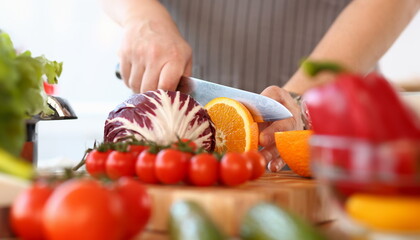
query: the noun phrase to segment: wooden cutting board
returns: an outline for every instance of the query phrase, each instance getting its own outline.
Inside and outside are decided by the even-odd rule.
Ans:
[[[290,210],[315,224],[335,219],[335,217],[325,190],[318,189],[316,180],[300,177],[290,171],[283,171],[279,173],[267,173],[262,177],[256,181],[252,181],[237,187],[226,187],[222,186],[208,187],[199,187],[180,185],[148,185],[149,193],[151,195],[153,203],[153,213],[146,230],[166,233],[169,214],[169,210],[173,202],[182,199],[187,199],[195,201],[202,206],[219,227],[231,236],[237,236],[241,219],[250,207],[262,201],[268,201]]]

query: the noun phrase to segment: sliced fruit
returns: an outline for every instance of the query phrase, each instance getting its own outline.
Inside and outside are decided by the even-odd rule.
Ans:
[[[229,98],[221,97],[214,99],[207,104],[205,106],[211,119],[215,125],[216,131],[216,146],[215,151],[220,153],[225,152],[236,152],[240,153],[245,151],[258,149],[258,136],[259,138],[258,126],[256,122],[254,122],[253,118],[248,109],[241,103]]]
[[[311,225],[307,222],[294,214],[270,203],[259,203],[248,211],[243,220],[240,227],[240,237],[244,240],[277,240],[281,239],[288,240],[325,240],[326,238]]]
[[[413,232],[420,232],[420,197],[392,196],[385,196],[365,194],[355,194],[348,199],[345,206],[347,212],[352,219],[370,228],[384,231]]]
[[[294,131],[275,132],[275,138],[276,146],[281,158],[282,158],[295,173],[301,176],[308,177],[312,176],[310,165],[310,156],[309,139],[312,134],[312,130],[298,130]]]

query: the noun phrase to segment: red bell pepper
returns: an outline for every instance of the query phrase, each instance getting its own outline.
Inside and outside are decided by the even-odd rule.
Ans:
[[[336,135],[366,139],[372,142],[388,141],[403,138],[420,139],[420,122],[410,110],[400,99],[397,93],[387,81],[387,80],[377,73],[372,73],[364,77],[358,74],[348,73],[339,73],[334,82],[308,91],[304,97],[311,120],[313,129],[316,134]],[[321,64],[306,62],[306,67],[310,66],[309,69],[312,74],[316,74],[320,71],[325,70],[331,70],[337,72],[342,72],[343,68],[338,67],[333,64],[327,63]]]

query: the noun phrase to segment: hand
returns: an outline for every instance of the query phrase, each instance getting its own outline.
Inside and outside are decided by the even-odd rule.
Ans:
[[[274,133],[279,131],[300,130],[304,129],[304,124],[301,117],[301,108],[294,98],[293,99],[287,91],[279,87],[275,86],[269,86],[260,94],[269,97],[281,103],[292,113],[293,117],[273,122],[265,122],[259,124],[260,134],[259,139],[259,143],[263,148],[261,152],[265,158],[268,165],[269,170],[273,172],[279,171],[285,164],[281,159],[278,152],[275,144]]]
[[[123,41],[119,52],[121,72],[122,77],[126,85],[136,93],[158,89],[171,90],[175,90],[181,76],[190,76],[192,65],[192,51],[187,42],[183,39],[174,23],[163,22],[141,21],[136,20],[125,24]]]

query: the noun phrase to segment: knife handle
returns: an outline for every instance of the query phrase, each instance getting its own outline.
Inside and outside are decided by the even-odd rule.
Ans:
[[[120,70],[120,65],[118,62],[115,68],[115,73],[116,77],[120,80],[122,80],[122,76]]]

